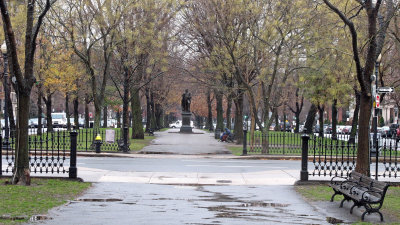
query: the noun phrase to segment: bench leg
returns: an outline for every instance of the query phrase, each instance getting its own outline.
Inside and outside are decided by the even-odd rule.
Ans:
[[[345,198],[341,201],[340,206],[341,209],[343,206],[344,201],[348,200]]]
[[[334,196],[336,196],[338,194],[335,190],[335,192],[332,196],[330,202],[333,202],[334,200]]]
[[[356,203],[355,205],[354,203],[350,210],[350,214],[354,213],[353,212],[354,207],[356,207]]]
[[[369,216],[371,213],[370,211],[365,211],[362,215],[361,220],[364,221],[364,218],[367,213],[368,213]],[[381,212],[379,211],[374,211],[379,214],[380,218],[380,221],[383,222],[384,220],[383,221],[383,216]]]
[[[381,216],[380,217],[381,222],[385,221],[383,220],[383,216],[381,212],[378,211],[377,213]]]
[[[364,220],[364,218],[367,213],[370,214],[368,211],[366,211],[362,214],[361,219],[363,222]]]

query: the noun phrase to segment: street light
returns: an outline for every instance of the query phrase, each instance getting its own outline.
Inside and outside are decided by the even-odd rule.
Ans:
[[[4,95],[4,110],[5,128],[5,138],[6,142],[8,142],[9,134],[9,123],[8,118],[9,120],[8,111],[7,97],[8,95],[8,63],[7,46],[5,40],[4,42],[1,46],[1,51],[3,55],[4,63]]]
[[[248,123],[248,115],[244,115],[243,120],[244,118],[243,125],[243,150],[242,155],[247,155],[247,139]]]
[[[373,127],[374,131],[373,138],[374,148],[376,160],[376,172],[375,178],[377,181],[378,177],[377,175],[378,173],[378,164],[379,150],[377,134],[378,119],[379,109],[377,106],[376,102],[375,102],[374,107],[375,107],[373,121]],[[379,73],[379,68],[381,61],[381,59],[382,57],[380,53],[375,63],[375,93],[373,93],[375,96],[375,100],[376,101],[378,93],[378,89]]]

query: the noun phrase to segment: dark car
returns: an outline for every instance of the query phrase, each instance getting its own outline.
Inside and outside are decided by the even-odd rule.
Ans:
[[[326,128],[325,132],[328,134],[331,134],[332,132],[332,126],[330,125]]]
[[[397,134],[396,130],[399,128],[399,124],[391,124],[389,128],[388,136],[394,138],[396,138],[396,132]]]
[[[291,132],[291,128],[292,128],[290,123],[289,122],[285,122],[287,123],[285,124],[283,122],[280,124],[281,130],[282,131]],[[286,129],[285,131],[285,126],[286,124]]]

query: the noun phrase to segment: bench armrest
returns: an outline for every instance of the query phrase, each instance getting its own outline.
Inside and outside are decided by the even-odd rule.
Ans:
[[[375,194],[379,195],[379,197],[375,196],[376,197],[380,199],[380,200],[376,202],[376,201],[370,203],[376,203],[380,201],[381,199],[382,201],[383,194],[381,192],[371,191],[373,190],[368,190],[366,191],[362,194],[362,199],[366,201],[369,201],[370,200],[368,196],[366,194],[374,193]]]

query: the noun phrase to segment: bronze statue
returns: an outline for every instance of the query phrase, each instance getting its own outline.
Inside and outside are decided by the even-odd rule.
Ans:
[[[191,96],[192,95],[188,92],[188,88],[187,90],[186,88],[185,93],[182,94],[182,101],[181,103],[182,107],[182,111],[185,112],[190,112]]]

